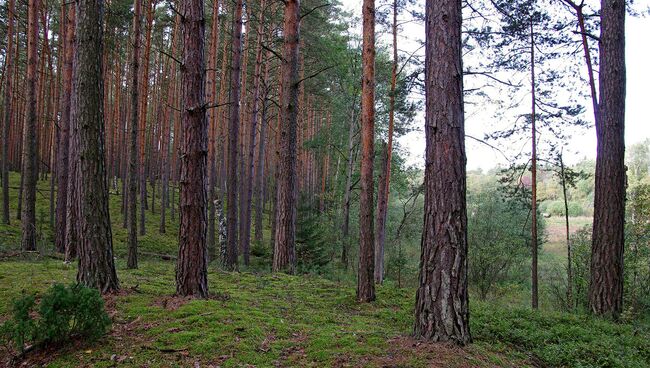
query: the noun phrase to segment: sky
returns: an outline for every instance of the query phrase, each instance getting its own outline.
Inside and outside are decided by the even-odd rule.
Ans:
[[[650,69],[647,64],[650,59],[650,48],[647,38],[650,33],[650,17],[628,17],[626,19],[626,55],[627,81],[625,134],[627,147],[650,138],[650,115],[647,104],[650,103],[650,93],[647,88],[650,84]],[[507,163],[502,154],[487,146],[472,139],[466,139],[468,170],[482,169],[487,170]],[[568,147],[566,160],[569,164],[577,162],[584,158],[595,159],[596,145],[596,133],[594,127],[573,136]],[[423,127],[423,111],[414,122],[419,129],[399,138],[398,143],[408,151],[407,163],[423,167],[425,146]],[[482,138],[491,128],[494,118],[487,105],[484,109],[475,109],[471,114],[469,106],[466,110],[466,135]],[[413,38],[424,38],[424,30],[421,25],[411,24],[403,28],[398,42],[401,52],[410,53],[418,47]],[[360,17],[361,13],[361,0],[340,0],[345,9]],[[379,42],[388,43],[387,35],[379,34]],[[585,120],[593,116],[589,110],[585,115]],[[585,100],[583,104],[590,107],[590,100]],[[424,0],[418,0],[422,5],[422,12],[424,12]],[[361,34],[361,25],[359,21],[357,33]],[[511,147],[499,147],[507,151]],[[529,151],[529,147],[522,148]]]

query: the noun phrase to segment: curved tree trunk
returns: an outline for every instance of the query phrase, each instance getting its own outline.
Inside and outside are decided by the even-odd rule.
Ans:
[[[601,5],[600,70],[600,96],[599,115],[596,120],[597,142],[597,152],[594,197],[594,217],[592,241],[591,272],[591,279],[589,291],[589,304],[592,312],[598,315],[610,315],[616,319],[622,311],[623,297],[623,265],[626,173],[624,162],[625,150],[624,132],[626,81],[625,54],[625,0],[602,0]]]
[[[104,4],[103,0],[77,0],[76,35],[75,93],[74,114],[79,130],[79,185],[78,189],[80,206],[79,266],[77,277],[78,282],[87,286],[97,288],[103,293],[119,289],[118,281],[113,258],[112,237],[109,207],[109,197],[105,163],[104,125],[103,36],[103,24]]]
[[[466,157],[464,139],[463,89],[461,51],[461,0],[426,0],[426,34],[425,67],[426,118],[425,123],[426,145],[424,219],[421,249],[419,284],[416,295],[414,334],[416,338],[434,341],[448,341],[463,345],[470,342],[467,278],[467,225],[466,202]]]
[[[179,253],[176,269],[176,290],[179,295],[193,295],[204,298],[208,296],[207,270],[208,256],[206,237],[207,233],[207,159],[208,129],[205,99],[205,67],[204,44],[205,20],[202,0],[184,0],[180,10],[184,17],[182,21],[183,45],[183,66],[181,70],[181,89],[182,113],[181,120],[183,132],[182,143],[180,185],[180,214]]]

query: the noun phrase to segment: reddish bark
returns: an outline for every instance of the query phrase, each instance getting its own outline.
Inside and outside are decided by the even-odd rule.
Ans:
[[[599,315],[608,315],[618,319],[623,307],[623,288],[624,278],[623,269],[626,171],[624,162],[625,154],[624,126],[625,118],[626,77],[625,58],[625,24],[626,2],[621,0],[601,0],[600,71],[599,75],[600,103],[596,121],[597,143],[597,152],[594,197],[594,217],[592,241],[591,272],[591,279],[589,291],[589,304],[593,313]]]
[[[374,273],[374,237],[373,214],[374,184],[373,175],[374,143],[374,124],[375,112],[374,108],[375,96],[375,7],[374,0],[364,0],[363,7],[363,23],[362,76],[361,125],[361,141],[362,151],[360,181],[361,188],[359,209],[360,215],[359,223],[360,233],[358,278],[357,283],[357,300],[361,302],[369,302],[375,300]]]
[[[421,250],[419,284],[416,296],[414,334],[416,338],[434,341],[448,341],[463,345],[470,342],[467,278],[467,225],[466,202],[466,168],[461,47],[461,0],[427,0],[425,27],[426,36],[425,61],[425,81],[426,109],[425,126],[426,142],[424,219]]]
[[[202,0],[185,0],[182,4],[183,65],[181,69],[181,98],[182,104],[181,121],[183,130],[180,178],[180,215],[179,252],[176,269],[176,290],[179,295],[192,295],[204,298],[208,296],[207,270],[208,256],[206,239],[207,231],[207,161],[208,129],[205,99],[205,67],[204,44],[205,20]]]
[[[273,261],[272,268],[274,272],[283,272],[294,273],[296,264],[295,253],[295,229],[297,206],[297,149],[296,145],[299,107],[298,102],[299,92],[298,71],[300,28],[300,0],[287,0],[285,4],[283,33],[284,37],[282,68],[282,89],[281,104],[282,114],[281,118],[279,154],[276,177],[276,207]]]

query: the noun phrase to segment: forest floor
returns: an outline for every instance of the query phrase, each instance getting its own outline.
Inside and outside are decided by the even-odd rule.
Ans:
[[[147,234],[139,237],[141,261],[139,270],[125,270],[126,231],[122,226],[119,196],[112,193],[110,202],[115,254],[122,292],[105,297],[106,306],[113,322],[110,334],[96,342],[74,341],[58,348],[30,353],[19,366],[84,367],[457,367],[650,367],[650,325],[632,321],[617,324],[580,314],[529,310],[526,294],[519,288],[489,303],[470,297],[472,344],[463,348],[440,344],[421,343],[411,338],[415,290],[411,287],[399,288],[391,281],[377,288],[377,301],[369,304],[356,304],[354,282],[351,276],[335,281],[308,275],[293,276],[269,274],[262,264],[234,273],[221,272],[213,262],[209,271],[210,300],[192,300],[175,297],[174,260],[164,261],[150,254],[176,255],[177,250],[178,222],[167,213],[167,233],[159,233],[160,208],[149,209],[146,219]],[[75,281],[76,265],[66,265],[52,253],[52,226],[49,221],[49,183],[40,180],[37,196],[38,247],[40,253],[24,254],[17,252],[20,242],[20,222],[15,220],[19,175],[11,174],[10,179],[12,224],[0,224],[0,324],[10,317],[13,299],[24,293],[41,294],[55,283],[69,284]],[[541,259],[542,265],[562,267],[564,256],[561,221],[551,220],[549,242]],[[7,363],[10,352],[0,344],[0,367]]]
[[[410,337],[414,290],[391,285],[379,286],[377,301],[369,304],[355,303],[353,287],[316,277],[224,272],[211,268],[209,278],[211,296],[207,301],[174,297],[174,262],[148,260],[142,262],[139,270],[126,270],[122,262],[117,262],[122,292],[104,297],[107,309],[113,321],[111,333],[94,343],[77,341],[57,349],[30,353],[21,366],[84,367],[132,366],[137,367],[464,367],[524,367],[528,366],[587,367],[650,367],[650,327],[627,324],[616,324],[582,315],[542,312],[508,308],[472,301],[471,327],[475,342],[465,348],[417,342]],[[76,267],[57,260],[30,255],[26,258],[10,257],[0,261],[0,321],[9,317],[12,299],[24,292],[40,294],[55,282],[67,284],[75,281]],[[0,357],[9,353],[0,347]]]

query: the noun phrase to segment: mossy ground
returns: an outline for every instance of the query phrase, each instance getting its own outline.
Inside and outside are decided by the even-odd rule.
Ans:
[[[231,367],[253,366],[260,367],[283,366],[301,367],[356,366],[381,366],[392,363],[409,367],[431,366],[432,362],[449,367],[520,365],[512,362],[525,363],[525,356],[503,348],[493,349],[484,341],[462,350],[442,345],[438,347],[417,344],[408,338],[412,316],[413,292],[409,289],[398,289],[391,286],[379,287],[377,301],[370,304],[356,304],[353,288],[316,277],[223,272],[212,269],[209,276],[210,300],[196,300],[174,297],[174,267],[172,262],[144,261],[139,270],[125,270],[122,261],[118,263],[122,292],[106,298],[113,325],[111,334],[95,343],[77,344],[47,356],[37,356],[53,367],[89,366],[104,367],[113,366],[118,360],[122,366],[178,367],[191,365]],[[39,294],[55,282],[74,283],[76,268],[56,260],[23,260],[0,262],[0,315],[8,316],[11,299],[23,292]]]
[[[462,349],[444,345],[422,344],[408,337],[412,323],[413,289],[379,286],[377,301],[370,304],[356,304],[353,286],[316,277],[244,273],[227,273],[212,268],[209,275],[210,299],[202,300],[174,297],[174,262],[143,260],[139,270],[126,270],[122,261],[117,263],[122,292],[105,298],[113,323],[111,334],[94,343],[75,342],[63,348],[32,356],[27,362],[55,367],[93,366],[176,367],[194,366],[247,367],[511,367],[538,366],[571,367],[650,367],[650,332],[647,327],[613,323],[586,316],[506,308],[475,302],[471,303],[474,344]],[[0,262],[0,318],[8,318],[11,300],[23,292],[40,294],[55,282],[74,283],[76,267],[51,259],[16,259]]]
[[[464,348],[418,342],[410,338],[415,293],[412,288],[398,288],[390,282],[378,287],[377,301],[369,304],[356,304],[353,277],[334,277],[338,282],[307,275],[293,276],[269,274],[262,263],[248,269],[256,272],[226,273],[211,263],[209,277],[211,299],[193,300],[175,297],[174,262],[142,257],[138,270],[125,270],[126,232],[122,227],[120,196],[112,194],[110,206],[117,266],[122,292],[104,297],[113,322],[111,333],[96,342],[74,341],[67,345],[29,354],[24,366],[77,367],[185,367],[189,366],[214,367],[520,367],[533,366],[572,367],[650,367],[650,327],[645,324],[618,324],[583,315],[544,311],[534,312],[513,303],[487,304],[471,298],[471,326],[474,343]],[[15,219],[19,175],[11,174],[12,225],[0,224],[0,322],[10,317],[11,300],[23,293],[41,294],[54,283],[74,283],[77,267],[48,257],[53,252],[51,227],[49,223],[49,184],[45,180],[39,183],[37,211],[41,255],[11,256],[20,246],[20,222]],[[140,251],[174,255],[177,251],[178,223],[169,216],[165,235],[158,232],[160,209],[147,213],[147,234],[139,237]],[[7,351],[0,346],[0,367],[6,360]]]

